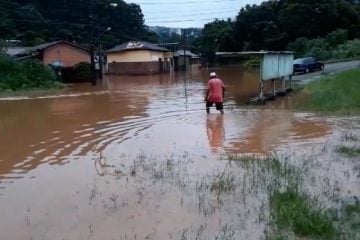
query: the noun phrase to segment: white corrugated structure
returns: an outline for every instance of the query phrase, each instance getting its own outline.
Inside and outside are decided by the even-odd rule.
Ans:
[[[291,86],[291,78],[293,74],[293,69],[294,53],[289,51],[251,51],[249,52],[217,52],[215,56],[222,57],[231,57],[250,56],[252,55],[261,57],[260,72],[260,94],[259,98],[262,99],[264,98],[263,81],[273,80],[278,79],[283,79],[282,87],[285,88],[285,77],[289,77],[290,81],[290,88]],[[273,93],[275,96],[276,92],[275,85],[274,83]]]

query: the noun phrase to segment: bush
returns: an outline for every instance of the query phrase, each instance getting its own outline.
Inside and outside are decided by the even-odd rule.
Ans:
[[[340,59],[359,58],[360,56],[360,39],[355,39],[355,40],[347,42],[338,46],[337,49],[334,50],[332,55],[333,59]]]
[[[293,42],[288,45],[287,50],[294,51],[297,58],[302,57],[306,57],[311,56],[316,58],[320,60],[336,60],[354,58],[360,57],[360,40],[356,39],[352,41],[347,41],[347,31],[339,29],[329,34],[324,38],[308,39],[303,37],[297,39]]]
[[[260,69],[260,66],[261,62],[260,57],[255,56],[255,57],[253,56],[249,58],[249,59],[244,62],[244,66],[247,68],[252,69]]]
[[[0,53],[0,91],[11,91],[31,89],[39,89],[58,88],[63,85],[56,81],[56,77],[53,71],[48,67],[37,61],[31,60],[19,63],[12,59]]]
[[[85,62],[83,62],[76,64],[74,67],[75,75],[75,79],[78,80],[90,80],[91,78],[91,65],[89,63]]]
[[[290,43],[289,44],[287,48],[288,48],[288,50],[295,52],[295,56],[297,57],[301,57],[306,55],[308,44],[307,44],[309,40],[307,38],[303,37],[296,39],[294,42]]]
[[[322,38],[316,38],[318,39],[313,39],[308,41],[307,45],[307,49],[306,56],[312,56],[320,60],[326,60],[331,58],[331,52],[327,49],[329,49],[329,45],[327,41],[326,43],[326,40]]]
[[[335,31],[334,31],[327,35],[325,39],[328,44],[331,48],[336,48],[338,45],[343,44],[348,40],[348,32],[347,30],[339,29]]]

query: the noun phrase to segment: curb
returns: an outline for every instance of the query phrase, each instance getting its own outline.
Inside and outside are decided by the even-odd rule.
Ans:
[[[338,60],[328,61],[324,61],[324,64],[341,63],[342,62],[350,62],[354,61],[352,62],[360,61],[360,59],[345,59],[343,60]]]

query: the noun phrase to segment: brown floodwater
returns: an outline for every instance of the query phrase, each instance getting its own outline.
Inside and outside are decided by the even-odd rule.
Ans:
[[[291,97],[287,96],[273,103],[270,108],[245,106],[246,101],[258,93],[258,72],[244,71],[238,68],[215,69],[226,85],[225,115],[221,116],[214,108],[210,115],[206,115],[203,100],[209,70],[194,69],[186,75],[180,73],[149,76],[108,76],[96,87],[86,84],[76,84],[56,95],[27,98],[0,99],[0,239],[126,239],[170,239],[181,234],[181,230],[197,224],[204,224],[215,234],[228,218],[223,212],[213,214],[206,218],[198,212],[193,210],[194,206],[187,204],[184,195],[170,185],[154,183],[153,179],[147,178],[145,169],[140,175],[130,170],[140,161],[147,162],[155,174],[159,164],[170,159],[181,165],[186,165],[186,175],[180,178],[179,182],[185,182],[203,175],[224,164],[218,157],[225,154],[264,154],[292,149],[301,149],[325,142],[336,129],[333,124],[324,118],[305,113],[298,113],[286,109]],[[251,219],[251,210],[244,217],[242,237],[253,236],[247,239],[258,239],[261,234],[256,232],[255,221],[246,223],[245,219]],[[268,91],[271,85],[267,83],[265,87]],[[185,193],[186,197],[195,193]]]

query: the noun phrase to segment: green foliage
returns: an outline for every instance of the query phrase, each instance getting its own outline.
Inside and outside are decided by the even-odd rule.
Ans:
[[[360,112],[360,93],[359,95],[360,83],[359,79],[360,75],[360,69],[355,69],[332,76],[325,77],[317,81],[313,81],[304,88],[303,92],[309,95],[308,99],[303,103],[301,107],[306,109],[318,111],[328,112],[337,113],[335,112],[344,113],[356,113]]]
[[[328,45],[332,48],[334,48],[341,44],[345,43],[348,39],[348,31],[343,29],[339,29],[337,30],[332,32],[328,34],[325,38]]]
[[[347,215],[356,214],[360,214],[360,202],[356,202],[355,204],[350,204],[345,206],[345,211]]]
[[[342,218],[343,224],[344,225],[351,229],[349,230],[352,231],[357,232],[357,237],[360,237],[360,202],[358,201],[352,204],[348,204],[343,207],[344,213],[343,220]],[[353,239],[358,239],[354,237]]]
[[[54,72],[49,68],[45,66],[39,62],[31,60],[21,63],[16,62],[13,60],[3,55],[0,55],[0,91],[13,91],[27,89],[41,89],[58,88],[62,86],[56,79]]]
[[[264,50],[284,50],[288,44],[301,37],[311,39],[324,38],[328,33],[338,29],[343,29],[349,39],[360,37],[360,7],[344,0],[325,0],[321,1],[297,0],[287,0],[275,1],[269,0],[257,5],[248,5],[240,10],[235,21],[227,20],[228,21],[217,20],[204,26],[203,36],[200,40],[197,33],[188,35],[188,45],[191,50],[201,52],[210,62],[215,60],[215,51]],[[89,36],[92,31],[90,24],[90,6],[89,1],[79,0],[66,1],[54,0],[0,0],[0,36],[5,39],[18,39],[27,45],[34,45],[39,43],[57,40],[65,40],[85,45],[89,42]],[[180,35],[160,28],[160,32],[154,33],[151,27],[144,26],[144,16],[139,5],[119,0],[93,0],[93,19],[96,24],[95,35],[102,33],[105,28],[109,27],[113,29],[102,37],[102,43],[105,48],[112,47],[116,44],[131,40],[145,40],[153,42],[177,42],[182,39]],[[344,35],[328,36],[327,41],[330,47],[344,43]],[[325,52],[323,48],[310,50],[316,55],[327,57]],[[111,7],[110,3],[116,3],[118,7]],[[198,30],[188,29],[188,32],[198,32]],[[321,45],[319,40],[317,47]]]
[[[273,192],[270,198],[270,203],[274,219],[276,224],[279,229],[291,229],[296,235],[308,237],[316,237],[316,239],[333,239],[336,235],[336,230],[333,225],[332,220],[332,216],[328,213],[316,207],[308,197],[298,192],[288,188],[287,190],[283,192],[277,191]]]
[[[360,36],[360,13],[354,6],[343,0],[326,0],[319,2],[314,1],[292,0],[284,0],[282,1],[266,1],[258,5],[248,5],[241,9],[235,20],[232,24],[232,33],[229,34],[234,41],[230,46],[238,50],[284,50],[290,42],[293,42],[294,48],[298,49],[300,55],[310,52],[323,58],[327,58],[325,48],[328,47],[334,47],[345,42],[348,38],[353,39]],[[309,49],[309,45],[305,48],[304,42],[308,39],[323,39],[329,32],[334,32],[326,38],[327,46],[322,46],[323,40],[313,41],[314,47]],[[321,46],[321,50],[316,50],[317,46]],[[214,25],[218,20],[213,22]],[[342,28],[343,30],[335,31]]]
[[[308,48],[308,44],[309,40],[308,39],[304,37],[300,37],[293,42],[288,44],[288,50],[295,52],[295,56],[298,57],[302,57],[307,55]]]
[[[233,24],[230,20],[226,21],[222,20],[216,20],[213,22],[205,25],[202,33],[201,44],[201,52],[204,57],[207,58],[210,63],[213,63],[215,59],[215,52],[220,51],[233,51],[235,48],[235,40],[233,34]]]
[[[343,29],[347,31],[351,39],[360,36],[359,28],[360,24],[360,12],[354,10],[352,5],[342,0],[326,0],[319,2],[313,1],[285,0],[283,1],[266,1],[259,5],[248,5],[240,10],[235,23],[235,34],[237,42],[237,47],[246,50],[283,50],[289,42],[292,42],[301,37],[312,39],[325,36],[329,33],[337,29]],[[334,38],[335,44],[342,39]]]
[[[87,80],[91,79],[91,67],[90,63],[84,62],[83,62],[76,64],[74,67],[75,75],[75,79],[78,80]]]
[[[324,38],[318,38],[310,40],[309,41],[307,44],[307,51],[305,55],[306,56],[311,56],[316,58],[320,60],[326,60],[331,58],[331,51],[329,51],[329,45]]]
[[[212,183],[210,189],[211,192],[215,192],[218,197],[223,193],[227,193],[235,191],[236,187],[235,182],[235,177],[231,175],[227,174],[226,175],[224,171],[223,173],[218,174],[215,179]]]
[[[6,42],[0,39],[0,56],[5,56],[6,52],[7,45]]]
[[[340,45],[338,45],[336,49],[332,52],[332,59],[347,59],[360,58],[360,39],[354,39],[356,40],[349,41]]]
[[[269,198],[269,202],[270,216],[266,235],[266,239],[271,240],[300,239],[359,239],[360,219],[360,205],[358,199],[355,197],[351,199],[344,199],[339,206],[339,208],[323,208],[317,196],[313,197],[308,194],[305,179],[316,173],[308,170],[313,167],[306,164],[306,160],[302,161],[301,165],[294,165],[290,158],[280,159],[276,154],[263,158],[253,155],[243,155],[225,155],[221,160],[229,160],[231,164],[235,164],[242,167],[246,172],[250,172],[252,176],[248,181],[252,189],[260,187],[261,191],[267,191]],[[224,174],[219,174],[223,179]],[[221,181],[215,181],[216,183]]]
[[[360,10],[350,3],[344,0],[325,0],[321,1],[299,0],[289,0],[273,1],[269,0],[257,5],[248,5],[241,9],[237,16],[235,21],[223,21],[217,20],[204,26],[203,35],[201,43],[201,51],[206,58],[213,60],[215,51],[234,51],[285,50],[287,47],[292,50],[295,50],[298,56],[310,55],[323,59],[333,58],[330,50],[334,50],[338,46],[346,43],[347,39],[351,40],[360,37]]]
[[[320,60],[325,60],[348,59],[353,58],[360,57],[360,39],[356,39],[351,41],[347,41],[347,31],[340,29],[330,33],[323,38],[309,39],[302,37],[297,39],[293,42],[288,45],[288,50],[295,52],[296,57],[303,57],[310,56],[315,57]]]
[[[261,62],[259,57],[255,56],[250,57],[248,60],[245,61],[244,65],[246,68],[253,69],[260,69],[260,62]]]
[[[360,156],[360,147],[353,147],[343,146],[344,145],[340,146],[336,149],[336,153],[337,152],[349,157],[355,157]]]
[[[65,40],[82,44],[87,44],[89,41],[89,35],[92,31],[90,23],[90,5],[89,1],[79,0],[66,1],[52,0],[47,1],[43,0],[0,0],[0,36],[5,39],[16,39],[21,40],[24,44],[29,46],[56,40]],[[126,41],[139,39],[146,40],[156,40],[155,36],[145,28],[143,15],[139,5],[135,4],[129,4],[121,0],[93,0],[93,19],[96,24],[95,35],[101,34],[107,27],[111,27],[112,30],[105,35],[102,39],[103,46],[107,48],[112,47],[116,44]],[[117,7],[112,7],[109,3],[117,3]]]
[[[268,1],[258,5],[248,5],[244,8],[241,9],[238,15],[234,24],[234,34],[237,41],[236,46],[245,50],[280,50],[282,47],[282,42],[286,40],[286,36],[280,27],[277,22],[278,12],[277,5],[281,3],[279,3],[272,1]]]

